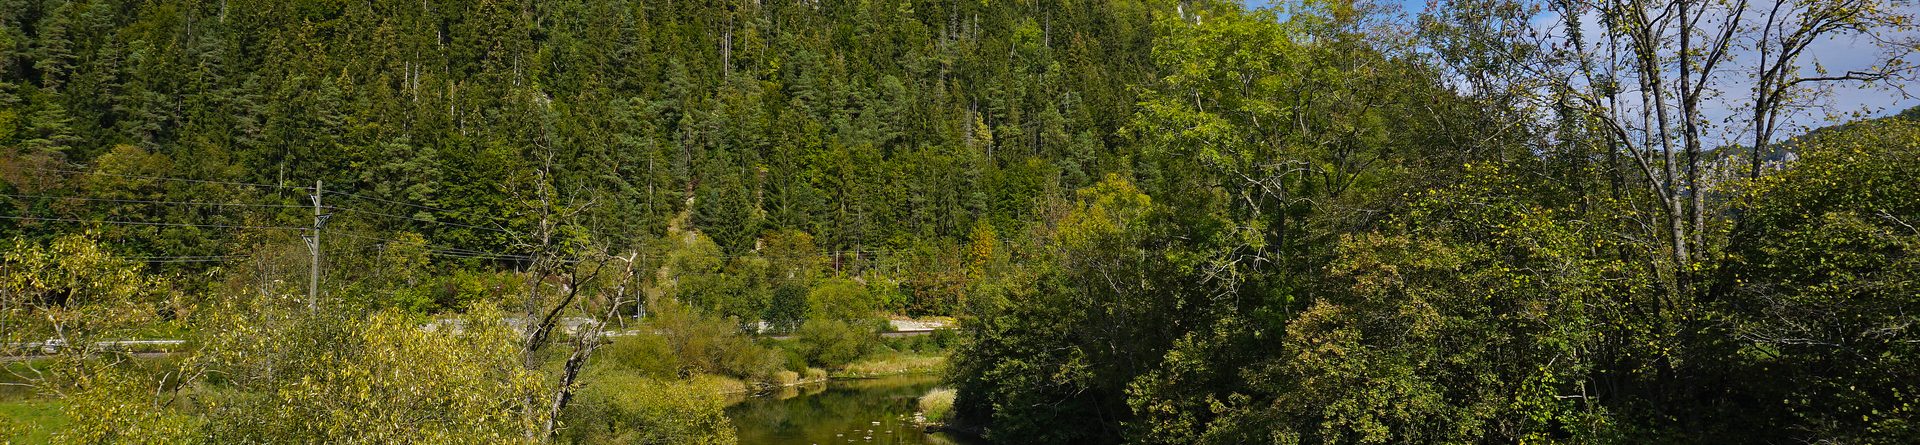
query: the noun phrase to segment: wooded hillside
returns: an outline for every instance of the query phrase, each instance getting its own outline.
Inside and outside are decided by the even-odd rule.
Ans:
[[[80,427],[63,438],[104,444],[146,427],[182,441],[731,442],[707,377],[772,384],[842,366],[874,350],[881,315],[955,316],[964,328],[952,351],[953,426],[1003,443],[1909,443],[1920,439],[1920,327],[1920,110],[1802,131],[1834,88],[1879,88],[1903,96],[1915,73],[1916,25],[1905,4],[1884,0],[1596,1],[1442,0],[1412,11],[1363,1],[1307,0],[1261,9],[1220,1],[251,1],[0,1],[0,235],[12,240],[0,268],[8,356],[57,338],[81,351],[13,374],[51,400],[70,400]],[[138,371],[94,339],[192,337],[191,357]],[[1826,66],[1812,49],[1837,38],[1874,57],[1858,66]],[[442,407],[459,413],[413,432],[370,426]],[[424,331],[428,318],[461,319],[472,332]],[[581,333],[558,328],[566,316],[602,322]],[[408,392],[410,378],[446,384],[428,396]],[[796,333],[795,347],[755,338],[761,331]]]

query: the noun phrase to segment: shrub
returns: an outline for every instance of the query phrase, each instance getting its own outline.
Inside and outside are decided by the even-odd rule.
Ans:
[[[524,369],[519,361],[519,336],[503,323],[500,312],[482,304],[467,321],[461,333],[425,331],[395,310],[368,316],[306,316],[289,329],[277,330],[262,322],[275,316],[239,320],[229,332],[215,337],[194,359],[227,377],[232,393],[209,396],[206,438],[209,443],[510,443],[523,441],[537,427],[543,410],[525,403],[545,391],[545,375]],[[307,351],[300,355],[276,355],[275,350]]]
[[[941,328],[933,331],[927,338],[933,347],[939,350],[943,350],[951,348],[959,344],[960,338],[956,329],[952,328]]]
[[[934,388],[918,400],[919,408],[928,422],[938,422],[947,419],[956,395],[956,391],[948,388]]]
[[[561,434],[561,442],[586,443],[711,444],[735,444],[734,431],[724,415],[724,395],[730,388],[720,379],[661,379],[625,373],[608,373],[599,376],[577,394],[577,399],[563,419],[567,427]]]
[[[518,278],[507,274],[471,271],[460,271],[438,284],[434,297],[436,307],[456,311],[465,311],[476,302],[491,302],[503,305],[505,297],[509,292],[521,289],[523,285]]]
[[[633,335],[617,338],[609,354],[616,362],[629,369],[657,377],[688,377],[700,374],[716,374],[757,382],[773,381],[776,371],[789,368],[788,359],[773,349],[757,344],[752,337],[742,334],[733,321],[710,316],[682,304],[669,302],[658,305],[652,312],[653,317]]]
[[[808,289],[802,282],[783,282],[772,289],[769,303],[762,317],[769,322],[770,332],[778,334],[792,333],[804,319],[808,308]]]
[[[794,342],[797,351],[812,365],[832,368],[844,365],[866,354],[875,344],[877,336],[873,330],[861,328],[840,320],[813,319],[806,322],[796,332]]]
[[[198,443],[195,436],[196,420],[167,405],[172,401],[165,390],[164,379],[130,366],[90,360],[83,365],[89,369],[79,374],[73,386],[80,390],[67,393],[61,411],[70,418],[69,427],[52,435],[55,443],[164,443],[185,444]]]
[[[784,363],[786,370],[797,372],[802,372],[809,368],[809,364],[805,355],[801,352],[797,350],[797,346],[788,342],[789,347],[781,347],[776,349],[779,353]]]
[[[609,361],[624,370],[646,376],[658,378],[678,378],[682,364],[680,358],[676,355],[664,336],[652,333],[642,333],[634,335],[613,338],[612,343],[600,352]]]
[[[807,297],[809,302],[808,319],[827,319],[848,321],[872,319],[878,306],[873,295],[858,282],[842,279],[827,279],[809,291]]]

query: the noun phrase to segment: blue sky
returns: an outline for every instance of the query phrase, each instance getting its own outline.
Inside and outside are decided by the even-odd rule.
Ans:
[[[1875,87],[1866,88],[1848,87],[1835,89],[1824,107],[1805,110],[1794,116],[1776,137],[1782,138],[1808,129],[1834,124],[1828,119],[1852,120],[1855,116],[1876,117],[1889,115],[1920,105],[1920,99],[1903,98],[1901,92]],[[1809,69],[1816,61],[1831,72],[1843,72],[1866,67],[1877,54],[1873,44],[1857,39],[1828,39],[1814,44],[1801,59]],[[1704,104],[1703,113],[1713,122],[1720,122],[1736,113],[1734,109],[1745,97],[1749,88],[1744,82],[1731,82],[1722,88],[1726,97],[1721,102]],[[1403,13],[1415,15],[1426,8],[1427,0],[1377,0],[1400,5]],[[1241,0],[1242,4],[1250,8],[1266,7],[1272,0]],[[1911,14],[1920,15],[1920,7],[1909,5],[1901,7]],[[1920,94],[1920,85],[1903,85],[1916,94]],[[1736,133],[1741,129],[1723,128],[1723,132]],[[1738,140],[1743,137],[1728,134]]]

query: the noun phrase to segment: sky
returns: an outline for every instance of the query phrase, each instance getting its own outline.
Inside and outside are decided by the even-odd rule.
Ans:
[[[1902,97],[1902,92],[1881,88],[1862,88],[1856,84],[1852,87],[1836,88],[1823,107],[1797,111],[1775,136],[1776,141],[1807,130],[1853,119],[1888,116],[1920,105],[1920,99]],[[1832,73],[1867,67],[1879,52],[1871,42],[1853,38],[1835,38],[1815,42],[1801,58],[1806,73],[1812,74],[1811,66],[1816,61]],[[1735,109],[1750,96],[1751,84],[1744,79],[1730,79],[1720,88],[1728,97],[1702,104],[1703,115],[1711,122],[1721,123],[1740,112]],[[1734,119],[1735,124],[1721,125],[1720,134],[1709,139],[1750,142],[1752,136],[1746,129],[1742,119]],[[1428,0],[1375,0],[1398,5],[1403,14],[1417,14],[1427,7]],[[1252,8],[1267,7],[1271,0],[1241,0],[1242,5]],[[1903,84],[1913,94],[1920,95],[1920,85]],[[1920,15],[1920,7],[1902,7],[1910,14]],[[1585,20],[1591,26],[1596,20]],[[1598,34],[1589,30],[1589,35]]]

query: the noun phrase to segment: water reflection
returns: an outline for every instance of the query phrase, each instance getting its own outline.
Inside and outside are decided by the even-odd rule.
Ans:
[[[981,441],[939,433],[925,433],[911,422],[917,407],[917,399],[938,383],[938,377],[933,375],[911,375],[876,379],[838,380],[824,384],[790,389],[776,394],[745,399],[727,408],[727,414],[738,430],[740,445],[921,444],[948,445],[981,445]]]

